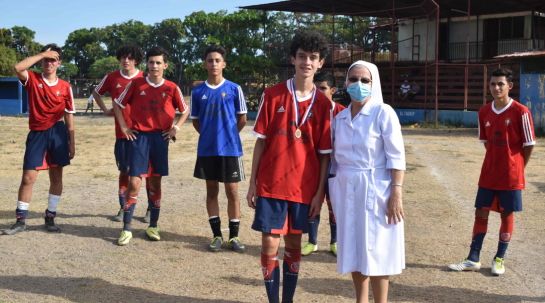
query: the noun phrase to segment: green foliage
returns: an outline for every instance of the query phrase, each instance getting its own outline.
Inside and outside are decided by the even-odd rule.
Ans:
[[[100,39],[102,32],[100,29],[94,28],[89,29],[80,29],[70,33],[63,48],[64,56],[64,61],[73,61],[79,67],[79,78],[85,78],[89,77],[89,71],[90,67],[95,61],[104,57],[106,52],[102,47],[100,43]]]
[[[12,47],[14,42],[12,34],[10,29],[2,28],[0,28],[0,45],[2,45],[8,47]]]
[[[78,74],[78,67],[74,64],[67,62],[63,62],[61,66],[57,69],[57,76],[63,80],[67,80],[72,78]]]
[[[20,61],[28,57],[39,53],[42,47],[42,45],[34,41],[35,36],[35,32],[29,29],[24,26],[20,27],[15,25],[11,30],[11,34],[13,39],[13,46],[16,50],[18,56],[18,60]]]
[[[0,77],[12,77],[16,76],[13,67],[17,63],[17,59],[16,52],[14,49],[1,44],[0,45]]]
[[[121,67],[120,63],[116,57],[110,56],[96,61],[90,66],[89,73],[89,77],[95,79],[101,79],[107,74],[120,69]]]
[[[145,25],[142,21],[131,20],[118,24],[114,24],[101,29],[101,33],[99,39],[100,42],[105,44],[106,48],[106,56],[115,56],[116,51],[119,46],[124,43],[135,43],[142,47],[145,50],[155,45],[154,41],[156,38],[152,34],[154,27],[150,25]]]

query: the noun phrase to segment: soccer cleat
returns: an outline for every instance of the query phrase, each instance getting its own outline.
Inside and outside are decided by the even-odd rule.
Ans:
[[[216,252],[221,250],[222,242],[223,244],[223,239],[220,237],[215,237],[212,241],[210,245],[209,246],[209,250],[213,252]]]
[[[161,240],[160,239],[160,236],[158,227],[149,227],[146,229],[146,233],[150,240],[157,241]]]
[[[244,252],[245,250],[245,246],[243,245],[238,237],[233,237],[235,238],[231,238],[228,242],[228,247],[236,252]]]
[[[448,268],[454,271],[479,271],[481,267],[481,262],[474,262],[466,258],[464,258],[461,262],[454,264],[449,264]]]
[[[491,273],[496,276],[503,275],[505,272],[504,260],[502,258],[496,257],[492,262]]]
[[[301,255],[305,256],[317,251],[318,247],[317,244],[313,244],[309,242],[304,242],[301,251]]]
[[[330,250],[336,257],[337,255],[337,242],[330,244]]]
[[[123,230],[118,241],[118,245],[123,246],[128,244],[132,238],[132,231],[129,231]]]
[[[7,229],[2,232],[6,235],[12,235],[22,231],[26,230],[26,224],[19,221],[18,221],[8,229]]]
[[[112,217],[112,220],[118,222],[122,222],[123,220],[124,214],[124,210],[125,209],[121,208],[116,216]]]
[[[145,215],[145,216],[142,221],[145,223],[150,223],[150,211],[147,211]]]
[[[61,230],[58,225],[55,224],[54,219],[54,218],[46,216],[44,217],[45,221],[45,224],[47,231],[52,232],[61,232]]]

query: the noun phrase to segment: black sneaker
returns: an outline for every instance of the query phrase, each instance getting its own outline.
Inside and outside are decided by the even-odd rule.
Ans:
[[[8,229],[7,229],[2,232],[6,235],[12,235],[22,231],[26,230],[26,224],[22,222],[18,221],[15,224]]]
[[[46,229],[50,232],[61,232],[61,230],[58,225],[56,225],[53,218],[46,216],[43,218],[45,219],[45,223]]]

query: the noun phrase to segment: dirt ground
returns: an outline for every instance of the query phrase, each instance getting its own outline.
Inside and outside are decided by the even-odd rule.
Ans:
[[[86,117],[76,116],[76,157],[65,170],[64,192],[59,206],[57,223],[62,227],[62,233],[48,233],[42,225],[49,183],[46,172],[41,172],[35,186],[26,231],[12,236],[0,236],[0,302],[267,302],[260,267],[260,233],[250,230],[253,212],[245,203],[248,181],[240,183],[241,211],[241,237],[248,250],[242,255],[226,249],[217,253],[208,252],[206,248],[211,238],[205,207],[205,183],[192,177],[196,150],[197,135],[189,122],[184,125],[177,142],[170,145],[170,176],[163,178],[163,206],[159,223],[162,239],[158,243],[147,240],[144,230],[148,226],[140,221],[146,209],[142,202],[137,206],[133,228],[134,238],[128,246],[120,247],[116,244],[123,224],[108,219],[118,211],[117,192],[117,173],[113,153],[114,136],[113,119],[101,116]],[[466,256],[470,242],[473,220],[473,205],[484,149],[476,140],[477,129],[432,130],[431,129],[403,129],[407,155],[407,171],[403,189],[406,218],[406,270],[400,275],[391,277],[389,302],[545,302],[545,274],[541,267],[545,251],[544,194],[543,169],[545,165],[545,143],[539,139],[527,171],[527,189],[523,192],[524,212],[516,214],[514,235],[506,257],[506,275],[494,278],[490,273],[490,263],[496,250],[500,217],[492,215],[482,253],[483,267],[480,272],[449,272],[445,266]],[[318,252],[303,258],[295,302],[354,302],[354,291],[349,275],[336,274],[336,258],[328,250],[329,228],[325,214],[320,227]],[[0,229],[8,228],[13,224],[27,129],[27,118],[0,117],[0,189]],[[249,176],[254,139],[250,126],[242,131],[245,170]],[[223,221],[227,222],[225,195],[219,194]]]

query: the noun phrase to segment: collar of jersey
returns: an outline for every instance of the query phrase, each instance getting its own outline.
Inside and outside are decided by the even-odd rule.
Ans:
[[[130,76],[130,77],[123,74],[121,69],[120,72],[119,70],[121,76],[126,79],[131,79],[135,77],[139,74],[139,70],[137,69],[136,68],[136,73],[132,76]]]
[[[303,102],[307,101],[312,98],[313,92],[313,90],[312,90],[309,95],[302,97],[303,98],[296,97],[296,100],[299,102]],[[288,89],[288,91],[292,94],[296,94],[296,92],[292,91],[292,85],[290,81],[294,81],[295,80],[291,79],[287,81],[286,81]]]
[[[512,105],[513,101],[513,100],[511,97],[510,100],[508,104],[502,109],[499,111],[496,110],[494,105],[495,101],[493,101],[491,107],[492,105],[492,109],[496,114],[500,114],[502,113],[506,110]]]
[[[223,85],[226,79],[224,77],[223,79],[218,85],[214,86],[208,83],[207,79],[205,82],[205,83],[208,87],[212,89],[216,89]]]
[[[56,77],[56,79],[54,83],[50,84],[44,76],[43,72],[42,75],[41,73],[42,78],[47,85],[51,87],[57,85],[58,81],[58,77]]]
[[[153,87],[155,88],[159,87],[164,84],[165,79],[161,79],[163,80],[158,84],[155,84],[150,81],[148,76],[147,78],[146,76],[146,80],[148,83],[149,84]]]

